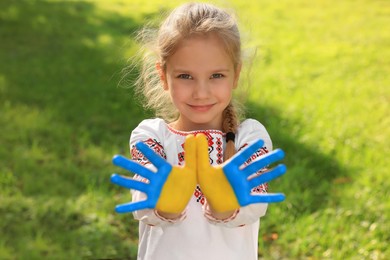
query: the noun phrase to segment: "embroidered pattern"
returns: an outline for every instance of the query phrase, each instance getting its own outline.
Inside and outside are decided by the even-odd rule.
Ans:
[[[155,153],[159,155],[163,158],[166,159],[166,155],[163,146],[155,139],[150,138],[143,142],[151,148]],[[145,165],[150,163],[148,159],[133,145],[130,150],[131,156],[134,161],[136,161],[142,165]]]
[[[184,143],[183,143],[181,144],[182,152],[179,152],[178,155],[178,165],[182,165],[186,162],[184,162],[185,158],[184,154],[185,156],[184,147]]]
[[[196,136],[197,134],[201,133],[206,135],[209,134],[209,135],[214,134],[225,135],[222,131],[218,130],[208,130],[204,131],[200,130],[196,131],[184,132],[174,129],[168,125],[167,128],[168,126],[169,131],[177,135],[184,136],[188,136],[186,135],[192,134]]]
[[[212,165],[214,162],[213,158],[217,157],[217,163],[220,164],[224,161],[223,160],[218,160],[218,158],[223,158],[223,150],[222,147],[223,144],[220,137],[216,137],[217,141],[216,140],[217,147],[218,148],[214,149],[214,139],[210,131],[203,132],[199,131],[200,132],[195,133],[195,135],[199,134],[203,134],[206,136],[208,143],[208,149],[210,164]],[[205,198],[199,186],[197,184],[196,190],[195,188],[194,194],[196,201],[202,205],[204,205],[205,202]],[[216,155],[212,155],[215,150],[217,153]]]
[[[216,147],[217,155],[216,153],[217,159],[217,164],[222,164],[223,162],[223,143],[221,139],[222,138],[217,137],[216,139],[217,139],[216,143]]]
[[[211,166],[214,162],[212,154],[214,150],[214,144],[212,135],[208,132],[199,132],[205,135],[207,139],[208,143],[208,150],[210,162]],[[198,132],[197,134],[199,134]]]
[[[205,202],[205,198],[198,184],[194,192],[194,196],[195,196],[197,202],[201,203],[203,206]]]
[[[263,147],[256,151],[245,163],[245,165],[247,165],[257,158],[269,152],[269,151],[264,145]],[[256,193],[267,193],[268,189],[268,183],[263,183],[256,187],[251,190],[251,192]],[[262,174],[263,173],[268,169],[265,168],[263,169],[262,169],[253,175],[257,176]],[[244,144],[239,150],[239,151],[246,147],[249,144]]]

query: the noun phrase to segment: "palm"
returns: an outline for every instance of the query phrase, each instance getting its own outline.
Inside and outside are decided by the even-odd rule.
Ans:
[[[157,172],[155,173],[147,168],[139,164],[120,155],[114,156],[112,163],[127,170],[137,174],[142,177],[147,179],[148,183],[124,177],[114,173],[110,178],[113,183],[128,189],[133,189],[141,191],[147,195],[147,200],[119,205],[114,209],[119,213],[125,213],[147,208],[155,208],[157,202],[163,185],[168,177],[169,173],[171,172],[172,166],[167,163],[160,157],[156,154],[146,145],[142,143],[137,143],[136,145],[137,149],[143,153],[157,168]]]
[[[282,150],[276,150],[261,157],[261,158],[245,167],[242,167],[248,159],[253,154],[263,146],[264,142],[259,140],[249,146],[244,150],[239,152],[229,160],[220,166],[210,166],[207,151],[207,142],[206,137],[202,135],[197,135],[197,142],[198,170],[198,180],[202,190],[213,210],[220,212],[230,211],[253,203],[270,203],[283,201],[286,197],[282,194],[251,194],[251,190],[255,187],[263,183],[278,177],[286,172],[286,166],[280,165],[265,173],[254,177],[252,175],[270,164],[283,158],[284,154]]]
[[[157,168],[156,173],[139,164],[120,155],[114,156],[113,161],[114,164],[135,173],[149,181],[145,182],[127,178],[114,173],[111,177],[111,181],[120,186],[130,189],[138,190],[147,194],[147,199],[143,201],[129,203],[116,206],[117,213],[124,213],[144,209],[156,209],[164,212],[173,213],[180,213],[186,206],[196,186],[196,182],[195,148],[196,150],[194,136],[187,136],[185,143],[185,147],[188,159],[184,167],[178,166],[171,166],[168,162],[158,155],[145,144],[141,142],[136,144],[136,148],[143,153],[146,158]]]
[[[225,163],[222,168],[228,181],[231,185],[236,195],[238,201],[241,206],[245,206],[254,203],[272,203],[284,201],[285,197],[282,193],[270,194],[251,194],[251,190],[261,184],[272,180],[282,175],[286,172],[286,165],[281,164],[262,174],[251,178],[253,174],[254,174],[265,167],[284,158],[284,153],[282,150],[278,149],[264,155],[254,162],[244,167],[242,167],[252,154],[262,147],[264,143],[262,140],[258,140],[242,151],[238,153]]]

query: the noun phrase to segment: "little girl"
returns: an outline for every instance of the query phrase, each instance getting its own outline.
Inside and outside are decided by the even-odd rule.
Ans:
[[[163,158],[171,165],[183,165],[195,158],[184,157],[184,147],[188,155],[186,138],[201,134],[206,136],[209,163],[214,166],[223,164],[237,152],[261,138],[264,142],[245,164],[255,161],[272,150],[272,142],[264,126],[256,120],[249,119],[239,122],[239,117],[232,99],[232,92],[237,86],[241,69],[241,47],[239,30],[233,17],[223,10],[209,4],[191,3],[176,8],[165,20],[156,34],[145,36],[146,30],[142,32],[142,39],[151,40],[147,44],[153,52],[146,52],[140,77],[136,85],[138,93],[145,96],[145,107],[154,109],[160,118],[143,120],[133,131],[130,138],[131,159],[147,168],[156,169],[136,144],[141,142]],[[267,203],[255,203],[222,211],[213,205],[207,194],[202,192],[203,186],[195,183],[184,210],[180,212],[165,212],[157,207],[140,209],[133,212],[134,216],[139,221],[139,244],[138,259],[179,259],[233,259],[237,260],[258,259],[258,241],[259,219],[266,213]],[[132,203],[142,202],[149,196],[140,190],[132,189]],[[267,184],[261,184],[251,190],[251,194],[262,194],[267,192]],[[134,178],[149,183],[137,174]],[[210,185],[218,188],[219,183],[215,182]],[[196,157],[192,151],[190,155]]]

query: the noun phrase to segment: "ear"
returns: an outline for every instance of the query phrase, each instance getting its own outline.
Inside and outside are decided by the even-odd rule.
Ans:
[[[161,82],[164,90],[168,90],[168,86],[166,78],[165,71],[161,65],[161,63],[160,62],[156,62],[156,69],[158,72],[160,79]]]
[[[237,88],[238,84],[238,81],[240,76],[242,65],[242,63],[239,63],[237,66],[236,71],[235,69],[235,73],[234,80],[233,89]]]

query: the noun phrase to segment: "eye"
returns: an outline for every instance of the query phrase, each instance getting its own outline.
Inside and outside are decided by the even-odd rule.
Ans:
[[[187,74],[181,74],[177,76],[177,78],[182,79],[193,79],[191,75]]]
[[[214,73],[216,74],[212,74],[211,78],[213,79],[217,79],[225,77],[224,76],[224,75],[220,73]]]

